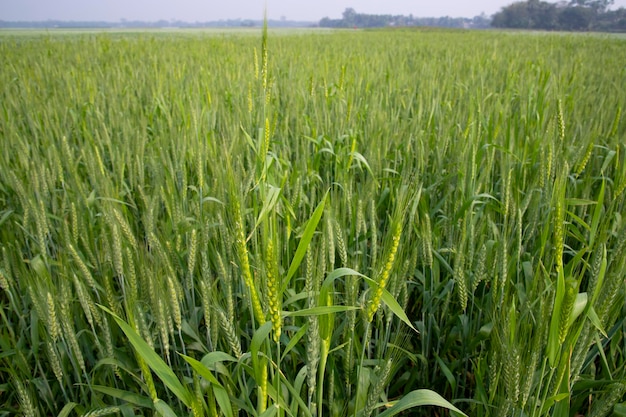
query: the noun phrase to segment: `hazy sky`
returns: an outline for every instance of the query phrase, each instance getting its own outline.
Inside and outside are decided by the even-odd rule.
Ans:
[[[490,15],[516,0],[0,0],[0,20],[76,20],[87,21],[94,20],[117,21],[122,19],[152,21],[160,20],[207,21],[236,18],[253,19],[261,19],[267,2],[268,18],[277,20],[283,16],[290,20],[316,21],[324,17],[339,18],[346,7],[353,7],[357,12],[381,14],[412,14],[419,17],[436,17],[441,16],[464,17],[472,17],[483,12]],[[615,7],[626,7],[626,0],[615,0]]]

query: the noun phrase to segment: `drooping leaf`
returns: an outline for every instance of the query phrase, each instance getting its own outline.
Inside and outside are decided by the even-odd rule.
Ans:
[[[193,400],[193,394],[185,388],[169,366],[165,362],[142,338],[134,329],[118,316],[106,307],[100,305],[100,308],[112,316],[118,325],[122,330],[133,346],[137,353],[164,383],[187,407],[191,407]]]
[[[390,408],[380,414],[379,417],[390,417],[411,408],[425,406],[436,406],[445,408],[467,417],[464,413],[442,397],[437,393],[433,391],[425,389],[413,391],[394,403]]]
[[[158,413],[159,414],[164,417],[178,417],[176,414],[167,403],[160,399],[157,399],[154,403],[154,407]]]
[[[142,407],[149,408],[153,408],[153,401],[148,397],[142,396],[136,393],[131,392],[111,387],[104,386],[98,385],[93,385],[90,387],[94,390],[113,397],[136,405]]]
[[[382,296],[381,301],[387,305],[394,315],[395,315],[399,318],[412,329],[417,332],[417,331],[400,305],[395,299],[390,292],[383,288]],[[378,283],[372,279],[368,277],[361,275],[364,280],[369,284],[372,289],[378,287]]]
[[[57,417],[68,417],[70,413],[77,405],[78,404],[74,402],[70,402],[66,404],[59,413]]]

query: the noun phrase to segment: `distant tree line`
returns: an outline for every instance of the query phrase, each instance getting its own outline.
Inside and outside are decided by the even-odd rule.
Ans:
[[[537,0],[528,0],[513,3],[494,15],[491,23],[493,27],[502,28],[578,31],[603,31],[626,32],[626,9],[608,10],[614,0],[580,0],[562,1],[558,3],[553,3]]]
[[[393,15],[371,14],[358,13],[352,8],[347,8],[343,13],[341,19],[332,19],[325,17],[319,21],[319,27],[338,28],[351,28],[355,27],[362,28],[385,27],[394,26],[431,26],[457,28],[488,28],[490,25],[490,20],[485,14],[471,18],[433,17],[422,18],[411,15],[407,16],[403,15]]]

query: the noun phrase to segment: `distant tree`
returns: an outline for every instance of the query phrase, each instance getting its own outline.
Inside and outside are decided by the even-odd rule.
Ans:
[[[565,30],[582,31],[590,30],[595,18],[596,12],[590,8],[579,6],[567,7],[560,12],[558,20],[560,28]]]
[[[554,29],[557,21],[557,9],[555,4],[537,0],[529,0],[525,2],[516,2],[504,8],[493,16],[492,25],[495,27],[503,27],[523,29],[542,29],[547,30]]]
[[[607,11],[610,6],[614,4],[614,0],[570,0],[570,6],[588,7],[594,10],[598,13],[603,13]]]
[[[531,21],[531,28],[534,29],[550,30],[555,29],[558,19],[558,12],[557,7],[555,4],[542,1],[534,1],[529,3],[529,13]]]
[[[487,28],[490,26],[491,20],[484,12],[480,14],[482,15],[475,16],[472,20],[472,27],[477,28]]]
[[[626,9],[622,8],[613,11],[608,11],[600,15],[596,22],[596,26],[598,30],[607,31],[613,31],[626,32]]]
[[[327,17],[325,17],[320,20],[319,25],[321,27],[334,28],[338,28],[347,27],[346,24],[343,19],[331,19]]]
[[[608,10],[615,0],[571,0],[567,3],[556,4],[538,0],[529,0],[525,1],[518,1],[503,8],[492,17],[492,27],[526,29],[557,30],[572,30],[576,31],[599,30],[624,31],[624,25],[622,18],[624,12],[620,9],[613,11]]]
[[[531,21],[528,2],[518,1],[504,8],[493,16],[492,23],[494,27],[506,28],[529,29],[531,26]]]
[[[355,22],[357,14],[354,8],[346,8],[343,13],[342,15],[345,22],[347,26],[355,24]]]

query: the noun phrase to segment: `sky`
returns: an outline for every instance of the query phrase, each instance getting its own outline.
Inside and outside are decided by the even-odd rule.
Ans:
[[[233,19],[262,19],[266,3],[269,18],[305,21],[317,21],[324,17],[338,19],[346,8],[351,7],[360,13],[377,14],[412,14],[417,17],[471,17],[484,13],[490,16],[516,0],[0,0],[0,20],[11,21],[43,21],[47,20],[102,21],[139,20],[143,21],[176,20],[191,22],[200,22]],[[626,0],[615,0],[614,7],[626,7]]]

